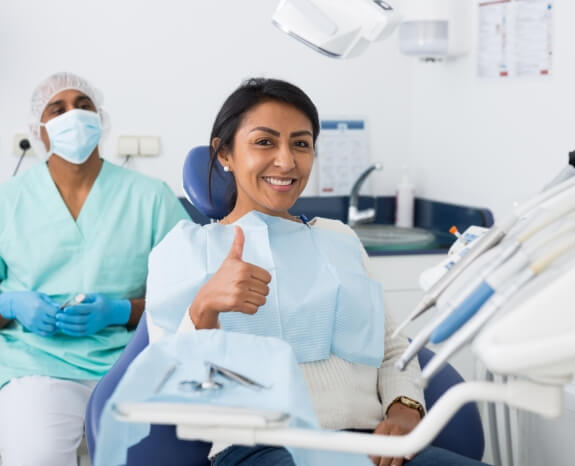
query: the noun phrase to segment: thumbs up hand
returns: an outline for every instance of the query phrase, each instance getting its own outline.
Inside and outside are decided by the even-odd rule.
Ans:
[[[242,256],[245,239],[243,230],[237,225],[234,232],[234,240],[227,256],[217,271],[203,286],[199,291],[188,310],[189,314],[197,329],[208,328],[217,328],[218,314],[222,312],[234,311],[249,314],[255,314],[260,306],[264,305],[269,291],[268,285],[271,280],[271,276],[267,270],[252,264],[243,261]]]

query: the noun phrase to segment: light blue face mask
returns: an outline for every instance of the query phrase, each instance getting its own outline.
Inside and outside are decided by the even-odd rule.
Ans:
[[[74,164],[82,164],[87,160],[97,145],[101,137],[101,126],[100,119],[97,113],[81,109],[73,109],[41,125],[45,126],[50,142],[49,154],[55,154],[67,161]]]

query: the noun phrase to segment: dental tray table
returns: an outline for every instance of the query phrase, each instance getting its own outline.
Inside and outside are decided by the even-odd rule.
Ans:
[[[200,405],[193,403],[171,402],[140,402],[138,403],[120,403],[114,406],[116,417],[124,422],[136,422],[158,424],[186,424],[198,427],[204,426],[256,428],[270,428],[287,427],[290,419],[289,415],[278,411],[269,411],[208,405]]]

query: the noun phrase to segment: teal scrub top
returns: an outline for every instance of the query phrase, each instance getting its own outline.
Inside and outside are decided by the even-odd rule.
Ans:
[[[189,218],[181,203],[165,183],[104,161],[101,169],[77,219],[73,219],[49,173],[47,165],[42,163],[0,186],[0,293],[14,291],[36,291],[45,293],[58,303],[79,293],[100,293],[112,299],[144,297],[149,253],[178,221]],[[13,378],[30,375],[42,375],[68,379],[98,379],[109,370],[131,337],[131,332],[123,326],[110,326],[93,335],[82,337],[73,337],[60,333],[47,337],[37,335],[27,330],[16,320],[0,330],[0,387]]]

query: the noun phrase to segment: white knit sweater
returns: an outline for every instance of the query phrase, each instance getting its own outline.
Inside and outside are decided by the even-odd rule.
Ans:
[[[407,346],[407,340],[403,337],[391,338],[395,325],[387,312],[386,315],[384,354],[384,360],[379,368],[351,363],[333,355],[326,360],[300,364],[309,391],[317,417],[322,427],[328,429],[374,429],[383,419],[388,406],[396,397],[403,395],[418,401],[424,403],[422,390],[416,385],[415,381],[420,369],[418,363],[414,361],[402,372],[395,369],[394,364]],[[315,228],[328,228],[354,234],[349,227],[338,221],[316,217],[310,224]],[[154,342],[163,337],[163,330],[154,324],[148,314],[147,319],[150,342]],[[177,332],[194,332],[195,328],[189,315],[187,311]],[[364,264],[368,274],[372,277],[368,256],[364,251]],[[222,449],[213,448],[211,455]]]

